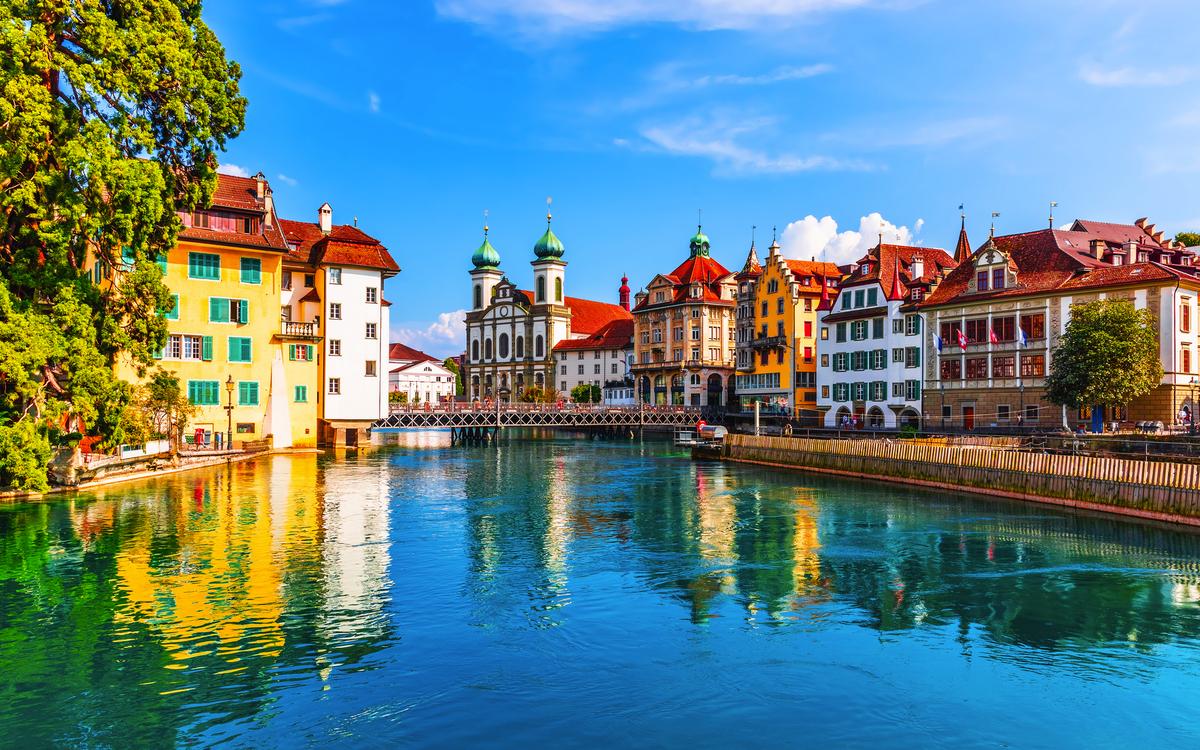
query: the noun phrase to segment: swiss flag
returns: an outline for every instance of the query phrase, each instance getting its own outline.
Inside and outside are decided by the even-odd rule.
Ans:
[[[1000,342],[993,328],[992,330],[989,331],[990,337],[990,342],[993,344],[999,344]]]
[[[962,329],[958,329],[957,332],[958,343],[960,347],[965,349],[968,344],[968,340],[965,334]]]

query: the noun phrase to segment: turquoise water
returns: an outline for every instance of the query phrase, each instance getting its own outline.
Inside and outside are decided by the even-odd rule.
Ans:
[[[877,483],[857,483],[736,465],[697,463],[662,442],[594,441],[537,434],[483,448],[451,448],[444,433],[403,434],[404,445],[344,456],[277,457],[0,510],[0,746],[17,748],[300,747],[627,747],[1108,748],[1197,746],[1200,703],[1200,536],[1163,527]]]

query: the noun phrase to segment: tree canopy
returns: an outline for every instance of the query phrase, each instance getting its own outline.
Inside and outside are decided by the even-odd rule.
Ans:
[[[455,395],[464,395],[465,391],[459,367],[453,358],[446,358],[443,362],[443,367],[455,374]]]
[[[602,396],[601,387],[593,385],[583,384],[572,388],[570,392],[571,399],[577,403],[600,403]]]
[[[1182,232],[1175,236],[1175,241],[1189,247],[1200,246],[1200,233]]]
[[[1106,299],[1072,306],[1067,328],[1052,358],[1050,373],[1046,381],[1046,399],[1052,403],[1072,408],[1094,405],[1124,405],[1138,397],[1147,394],[1161,382],[1163,375],[1154,329],[1155,317],[1147,310],[1137,310],[1128,300]]]
[[[156,260],[174,245],[182,224],[175,214],[208,204],[216,184],[217,153],[243,129],[246,102],[239,92],[240,72],[200,17],[201,4],[179,0],[116,0],[106,3],[32,0],[0,3],[0,212],[0,441],[7,430],[18,432],[32,462],[43,467],[53,431],[73,418],[109,446],[123,441],[123,414],[135,396],[132,386],[117,379],[112,368],[118,356],[127,356],[143,375],[166,340],[167,328],[161,313],[172,305]],[[0,483],[43,490],[44,472],[22,471],[20,477],[0,465]]]

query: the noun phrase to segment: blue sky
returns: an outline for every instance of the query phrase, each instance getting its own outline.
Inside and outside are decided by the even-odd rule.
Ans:
[[[213,2],[203,14],[244,72],[242,87],[250,102],[246,131],[227,150],[228,168],[268,174],[283,217],[315,220],[317,206],[328,200],[338,224],[353,221],[388,246],[404,271],[387,284],[394,338],[442,356],[462,351],[461,312],[469,300],[469,256],[481,243],[484,210],[508,277],[528,288],[533,245],[545,229],[546,197],[553,197],[554,229],[567,248],[567,294],[615,302],[622,272],[635,289],[684,260],[699,208],[717,260],[740,269],[755,225],[761,249],[777,225],[786,254],[847,262],[875,243],[881,220],[888,237],[953,249],[963,203],[973,245],[983,242],[994,210],[998,234],[1046,227],[1050,201],[1057,201],[1056,226],[1075,218],[1127,222],[1145,216],[1169,233],[1200,229],[1196,182],[1200,167],[1200,63],[1190,48],[1200,9],[1195,1],[691,0],[464,0]]]

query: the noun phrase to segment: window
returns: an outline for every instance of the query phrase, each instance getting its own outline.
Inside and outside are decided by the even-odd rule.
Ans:
[[[843,372],[848,370],[849,354],[844,352],[834,354],[834,362],[833,369],[837,372]]]
[[[377,303],[377,288],[373,287],[367,287],[366,290],[366,303],[371,304]]]
[[[1025,404],[1025,422],[1037,422],[1039,419],[1039,405],[1035,404]]]
[[[821,340],[828,340],[829,335],[829,331],[828,327],[822,327],[821,332]]]
[[[652,332],[653,336],[653,340],[656,344],[662,341],[662,332],[660,328],[656,328]]]
[[[992,272],[992,288],[996,290],[1005,289],[1005,268],[995,268]]]
[[[903,333],[904,320],[897,318],[892,320],[892,334],[898,334]]]
[[[847,323],[838,323],[836,326],[836,342],[842,343],[847,341]]]
[[[986,319],[976,319],[966,321],[966,336],[969,343],[989,343],[989,339]]]
[[[1180,331],[1185,333],[1190,332],[1190,313],[1191,309],[1190,298],[1183,297],[1180,306]]]
[[[170,335],[161,355],[161,358],[174,359],[182,359],[182,337],[178,335]]]
[[[215,380],[210,381],[192,380],[188,380],[188,398],[191,403],[195,405],[219,405],[220,393],[220,382]]]
[[[811,338],[813,326],[812,321],[804,321],[804,338]]]
[[[850,310],[852,302],[850,291],[842,292],[842,310]]]
[[[594,366],[594,370],[593,374],[597,375],[601,374],[601,365],[599,364],[595,364]]]
[[[867,383],[863,382],[857,382],[852,384],[853,401],[865,401],[867,394]]]
[[[491,339],[486,339],[484,343],[484,358],[489,360],[493,359],[493,343]]]
[[[953,417],[953,407],[950,405],[942,405],[942,416],[943,420]]]
[[[785,337],[785,325],[783,321],[779,321],[777,324],[777,330],[776,335],[779,337]]]
[[[872,339],[882,339],[884,336],[884,318],[876,318],[872,320]]]
[[[582,376],[585,372],[585,366],[583,365],[578,365],[578,374]]]
[[[852,324],[852,340],[859,341],[867,339],[868,329],[868,321],[854,321]]]
[[[961,379],[962,372],[961,367],[961,361],[957,358],[953,359],[943,359],[940,364],[941,380],[956,380]]]
[[[377,375],[376,364],[377,366],[377,361],[373,360],[366,360],[365,363],[365,373],[364,373],[366,377],[376,377]]]
[[[691,329],[691,340],[696,341],[701,340],[701,330],[699,326],[693,326]]]
[[[341,320],[341,303],[330,303],[329,308],[329,314],[328,316],[330,320]]]
[[[256,381],[240,381],[237,383],[238,403],[239,406],[255,406],[259,405],[259,383]]]
[[[515,356],[519,359],[524,357],[524,343],[523,336],[517,336],[515,342]]]
[[[538,276],[536,282],[536,302],[545,302],[546,298],[546,291],[545,276]]]
[[[329,342],[329,356],[341,356],[341,341],[332,339]],[[474,341],[474,359],[478,359],[478,341]]]
[[[982,358],[968,358],[966,361],[966,379],[987,379],[987,357]]]
[[[1181,351],[1180,365],[1181,363],[1181,372],[1186,373],[1192,373],[1191,360],[1191,355],[1190,348],[1183,348]]]
[[[188,273],[189,278],[197,279],[220,280],[220,255],[191,252],[188,256],[189,260]]]
[[[1043,312],[1038,314],[1022,315],[1020,321],[1021,330],[1024,332],[1027,339],[1041,339],[1045,337],[1045,316]]]
[[[246,258],[244,257],[240,259],[240,283],[257,285],[261,285],[261,260],[257,258]]]
[[[664,301],[664,292],[659,291],[655,293],[655,302],[660,303]],[[565,387],[565,381],[564,383],[564,389]]]
[[[289,359],[293,361],[314,361],[314,349],[313,345],[297,344],[289,344]]]
[[[673,341],[680,341],[684,340],[684,328],[680,326],[673,329]]]
[[[248,337],[234,337],[228,337],[228,361],[232,363],[237,362],[244,363],[248,363],[252,361],[252,339]]]
[[[539,358],[543,357],[544,348],[543,337],[539,334],[535,339],[535,356]]]
[[[612,363],[611,366],[611,374],[615,375],[618,374],[618,364],[616,363]]]
[[[336,395],[340,394],[340,378],[328,378],[328,393],[331,395]]]
[[[377,339],[377,323],[365,323],[365,338],[370,339]]]
[[[1000,404],[996,406],[996,413],[997,421],[1004,422],[1010,421],[1010,405],[1006,404]]]
[[[836,383],[834,386],[834,395],[833,400],[835,401],[844,402],[849,400],[849,384],[845,383]]]
[[[328,268],[328,283],[332,285],[340,285],[342,282],[342,269],[338,268]]]
[[[764,300],[761,304],[761,314],[763,318],[769,315],[768,302]]]
[[[482,286],[477,284],[474,289],[474,309],[480,309],[483,307]]]
[[[294,401],[298,403],[307,403],[308,399],[308,395],[307,386],[303,385],[296,385],[294,388]]]
[[[919,380],[908,380],[905,384],[906,389],[905,398],[908,401],[916,401],[921,399],[921,385]]]
[[[810,298],[806,298],[804,301],[804,312],[812,312],[813,308],[813,300]]]
[[[892,362],[896,363],[905,362],[905,352],[904,348],[892,348]]]
[[[942,322],[940,328],[941,338],[944,346],[958,346],[958,338],[957,334],[961,327],[961,321],[954,321],[950,322]]]
[[[285,322],[290,322],[292,319],[292,313],[290,305],[281,306],[281,320]]]
[[[561,302],[563,301],[563,284],[561,278],[555,278],[556,301]]]
[[[823,385],[825,386],[821,386],[821,399],[829,399],[830,389],[828,385]]]
[[[292,272],[288,271],[284,271],[281,275],[281,290],[286,291],[290,291],[292,288]]]
[[[209,322],[244,324],[248,322],[248,301],[244,300],[221,298],[209,298]]]
[[[988,287],[988,274],[986,270],[977,272],[977,291],[981,292],[983,291],[987,291]]]
[[[1021,360],[1021,377],[1041,377],[1045,375],[1045,355],[1022,355]]]
[[[909,336],[918,335],[920,334],[920,315],[915,314],[905,316],[905,335]]]
[[[871,369],[879,370],[886,369],[888,364],[887,359],[887,350],[885,349],[874,350],[871,359]]]
[[[907,347],[905,350],[905,368],[915,368],[920,367],[920,347]]]
[[[910,293],[911,299],[914,301],[920,301],[923,297],[923,290],[919,287],[914,287]]]
[[[165,312],[164,317],[169,320],[179,320],[179,294],[172,294],[172,305],[171,309]]]
[[[992,331],[995,335],[996,339],[1001,342],[1012,342],[1015,338],[1015,318],[1012,316],[993,318],[992,323]]]
[[[829,367],[829,354],[822,354],[820,358],[822,363],[820,363],[822,367]]]
[[[868,366],[868,352],[862,351],[859,351],[851,353],[851,370],[858,371],[866,370]]]
[[[882,381],[875,381],[870,384],[870,397],[872,401],[884,401],[887,397],[887,383]]]
[[[865,303],[865,290],[860,289],[855,291],[854,296],[854,307],[859,308],[863,307]]]
[[[720,337],[720,326],[709,326],[709,338],[713,340],[719,341]]]
[[[777,314],[782,315],[784,312],[784,298],[781,297],[777,299]]]
[[[867,306],[870,307],[876,306],[878,303],[878,290],[873,287],[867,290]]]
[[[306,288],[315,288],[315,275],[311,274],[306,274],[304,277],[304,284]]]
[[[183,359],[192,359],[208,361],[212,361],[212,337],[208,336],[183,336]]]
[[[1014,356],[995,356],[992,360],[992,378],[1011,378],[1015,377],[1015,360]]]

